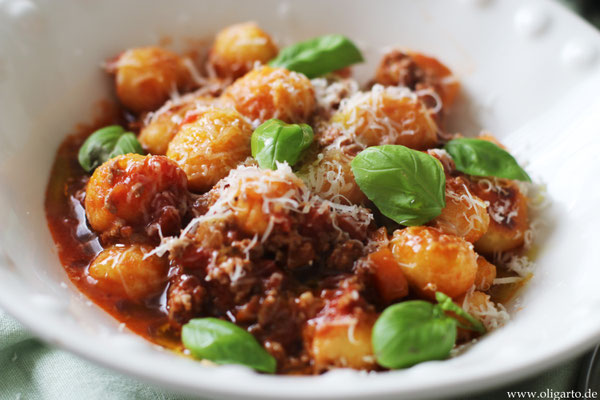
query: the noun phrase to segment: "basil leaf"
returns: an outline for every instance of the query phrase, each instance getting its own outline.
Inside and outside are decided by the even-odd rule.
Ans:
[[[460,138],[449,141],[444,147],[454,161],[457,170],[470,175],[486,177],[491,176],[502,178],[531,182],[531,178],[518,164],[514,157],[504,150],[492,142],[480,139],[468,138]]]
[[[439,161],[430,155],[399,145],[372,146],[358,154],[350,164],[356,181],[363,192],[378,208],[383,214],[398,223],[409,226],[422,225],[440,214],[445,205],[445,177],[443,169]]]
[[[470,323],[470,326],[466,326],[461,323],[457,321],[460,327],[466,329],[475,331],[484,334],[486,331],[486,329],[482,322],[477,319],[453,302],[451,298],[445,294],[441,292],[436,292],[436,299],[438,302],[441,309],[445,311],[449,311],[464,319]]]
[[[127,132],[120,126],[116,125],[112,125],[100,129],[96,131],[88,137],[81,147],[78,154],[78,160],[81,166],[89,173],[106,161],[118,155],[132,153],[144,154],[142,147],[133,133]]]
[[[272,373],[276,372],[276,360],[258,342],[254,337],[244,329],[232,323],[215,318],[199,318],[191,320],[183,326],[181,336],[183,344],[191,353],[196,358],[209,360],[219,364],[240,364],[263,372]]]
[[[331,34],[318,37],[289,46],[281,50],[276,58],[272,59],[269,63],[270,66],[284,68],[302,73],[311,79],[337,70],[356,63],[365,61],[360,51],[352,41],[343,35],[335,34]]]
[[[81,166],[88,172],[90,172],[97,167],[102,164],[103,160],[109,159],[110,154],[119,137],[124,133],[124,129],[120,126],[115,125],[113,126],[108,126],[98,130],[88,137],[80,149],[78,155],[78,160]]]
[[[416,300],[399,303],[386,308],[374,325],[372,333],[372,343],[377,361],[381,366],[394,369],[408,367],[424,361],[444,359],[448,356],[455,343],[457,331],[455,320],[445,315],[443,311],[437,306],[425,301]]]
[[[121,135],[117,141],[113,150],[110,154],[109,159],[119,155],[126,154],[134,153],[139,154],[144,154],[144,150],[134,134],[130,132],[128,132]]]
[[[288,124],[277,119],[271,119],[260,125],[253,133],[251,139],[251,147],[252,155],[257,161],[261,168],[276,169],[277,167],[276,162],[286,162],[291,166],[297,163],[304,151],[309,147],[313,140],[314,136],[312,128],[306,124]]]

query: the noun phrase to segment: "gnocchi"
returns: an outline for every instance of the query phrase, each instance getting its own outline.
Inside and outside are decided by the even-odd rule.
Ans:
[[[85,208],[88,221],[93,229],[109,236],[131,235],[131,228],[139,225],[145,229],[152,224],[158,224],[164,234],[176,232],[180,226],[183,215],[187,212],[188,204],[187,178],[176,163],[163,156],[144,156],[136,154],[126,154],[114,158],[106,162],[95,170],[86,187]]]
[[[279,119],[285,122],[292,123],[306,122],[314,111],[316,106],[314,90],[310,81],[304,75],[281,68],[275,68],[267,66],[263,66],[249,72],[227,88],[223,96],[231,100],[239,112],[251,120],[261,123],[273,118]]]
[[[314,335],[310,343],[309,351],[315,361],[315,368],[318,372],[337,367],[367,369],[374,367],[374,358],[371,340],[371,331],[376,318],[375,314],[365,313],[359,313],[355,315],[339,315],[332,317],[326,317],[315,322]]]
[[[353,156],[342,149],[331,147],[324,149],[314,160],[310,160],[299,170],[299,174],[307,183],[310,188],[322,197],[329,200],[353,204],[366,204],[367,198],[356,183],[350,164],[353,158]]]
[[[189,114],[192,117],[196,110],[204,108],[212,105],[217,106],[226,106],[216,98],[205,96],[200,96],[191,98],[191,99],[180,104],[175,105],[160,113],[152,117],[149,122],[142,127],[138,138],[145,150],[154,155],[165,155],[167,151],[169,143],[177,133]]]
[[[256,23],[250,22],[230,26],[219,32],[216,37],[209,56],[209,61],[216,71],[220,76],[237,78],[252,70],[255,63],[265,64],[277,55],[278,49],[270,36],[258,27]]]
[[[428,111],[418,98],[407,88],[385,87],[376,84],[369,92],[361,92],[343,101],[339,109],[331,118],[331,124],[340,126],[342,131],[353,138],[363,146],[374,146],[388,144],[404,145],[411,148],[420,150],[435,146],[438,140],[437,135],[438,127]]]
[[[134,245],[114,245],[106,248],[93,260],[88,270],[88,275],[96,281],[95,285],[106,292],[116,296],[123,296],[134,302],[140,302],[149,297],[160,293],[166,285],[167,281],[168,264],[166,260],[153,255],[146,257],[152,250],[152,246],[132,244]]]
[[[435,58],[417,52],[402,52],[398,50],[392,50],[384,55],[376,72],[375,82],[387,86],[404,86],[420,92],[423,97],[433,97],[431,103],[432,108],[440,107],[446,110],[453,106],[457,96],[460,86],[450,69]]]
[[[487,203],[475,195],[470,192],[467,181],[460,177],[447,177],[446,182],[446,205],[442,210],[441,214],[432,221],[431,225],[445,233],[455,235],[463,238],[467,241],[473,243],[480,239],[487,231],[490,223],[490,219],[487,210]]]
[[[503,252],[515,249],[524,244],[526,232],[529,228],[527,203],[527,199],[520,190],[516,183],[506,180],[477,179],[471,186],[472,193],[488,203],[488,211],[490,218],[489,226],[485,234],[475,242],[475,248],[480,252],[490,255],[496,252]]]
[[[250,146],[250,140],[252,133],[251,126],[242,115],[232,109],[210,107],[196,114],[196,120],[183,125],[169,144],[167,151],[167,157],[177,162],[182,169],[187,174],[190,189],[201,192],[207,191],[239,164],[251,155]]]
[[[134,112],[140,113],[154,110],[162,105],[173,93],[190,87],[192,83],[190,74],[182,58],[169,50],[158,47],[143,47],[128,50],[120,55],[110,68],[114,71],[117,96],[124,106]]]
[[[442,292],[450,297],[455,298],[465,293],[473,286],[477,272],[477,256],[471,244],[456,236],[443,233],[436,229],[429,227],[408,227],[394,232],[391,242],[391,248],[394,256],[406,278],[410,286],[422,296],[433,299],[436,291]]]

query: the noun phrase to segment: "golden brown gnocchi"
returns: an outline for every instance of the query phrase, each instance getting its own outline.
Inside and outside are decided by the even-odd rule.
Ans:
[[[445,233],[455,235],[463,238],[467,241],[473,243],[480,239],[487,232],[490,220],[487,210],[487,204],[478,197],[470,192],[467,181],[460,177],[446,177],[446,206],[442,209],[442,213],[429,224]]]
[[[213,186],[231,170],[251,155],[250,148],[250,140],[252,133],[252,128],[245,118],[236,111],[232,109],[209,107],[193,116],[196,120],[184,124],[169,144],[167,151],[167,157],[177,162],[187,175],[190,189],[201,192],[209,190]]]
[[[388,144],[399,144],[415,149],[423,150],[434,146],[437,142],[437,126],[429,112],[413,92],[405,88],[387,87],[376,85],[368,92],[361,92],[343,101],[338,111],[331,118],[331,124],[340,126],[342,131],[364,146],[372,146]]]
[[[421,53],[411,52],[409,54],[420,69],[424,71],[426,76],[429,78],[429,82],[426,82],[423,87],[431,86],[438,92],[441,98],[443,106],[447,109],[451,107],[454,103],[458,94],[460,87],[458,80],[453,74],[451,70],[437,59]]]
[[[170,51],[159,47],[143,47],[128,50],[121,54],[114,63],[110,64],[110,69],[114,71],[115,75],[116,92],[122,104],[127,108],[137,113],[155,110],[168,100],[171,94],[180,90],[184,90],[191,85],[191,76],[182,58]]]
[[[236,81],[227,88],[223,96],[232,100],[237,110],[252,121],[264,122],[269,119],[276,118],[289,123],[306,122],[315,109],[315,95],[311,82],[304,75],[281,68],[275,68],[267,66],[263,66],[251,71]]]
[[[234,171],[213,190],[217,193],[227,192],[225,196],[220,195],[227,199],[227,207],[232,210],[234,219],[237,225],[245,232],[252,235],[263,235],[280,214],[286,213],[287,202],[299,197],[306,189],[304,183],[289,171],[279,170],[260,170],[256,168],[241,168]]]
[[[174,162],[163,156],[144,156],[137,154],[126,154],[110,159],[95,170],[86,187],[85,208],[88,221],[93,229],[109,236],[130,236],[134,227],[138,226],[144,229],[150,228],[157,223],[163,233],[176,232],[180,227],[182,217],[187,212],[188,204],[187,179],[184,173]]]
[[[434,228],[418,226],[410,227],[395,231],[391,240],[391,249],[395,257],[411,287],[415,289],[419,294],[428,298],[434,298],[437,290],[453,298],[462,295],[473,286],[477,272],[477,256],[471,244],[456,236],[446,234]]]
[[[269,35],[259,28],[257,24],[252,22],[248,22],[230,26],[220,31],[216,37],[209,56],[209,61],[216,71],[219,76],[236,78],[243,75],[251,70],[256,62],[265,64],[277,55],[278,51],[277,47]]]
[[[474,284],[476,289],[482,291],[486,291],[490,289],[496,277],[496,269],[495,265],[491,264],[482,256],[477,256],[477,271]]]
[[[216,105],[222,103],[216,98],[206,96],[192,97],[190,100],[173,106],[157,115],[153,116],[147,124],[142,127],[138,138],[145,150],[154,155],[165,155],[170,142],[179,130],[181,126],[185,121],[186,115],[193,114],[196,109],[212,105]]]
[[[371,332],[377,315],[360,312],[355,315],[337,315],[332,318],[326,317],[315,321],[314,334],[308,350],[314,359],[316,371],[322,371],[336,367],[363,369],[373,368],[375,361],[371,341]]]
[[[408,283],[400,264],[395,258],[391,250],[387,247],[383,247],[368,255],[367,259],[373,272],[375,282],[378,292],[385,304],[389,304],[402,298],[407,296],[409,293]]]
[[[332,147],[326,147],[314,160],[310,160],[300,169],[299,174],[307,183],[310,189],[324,198],[330,200],[343,203],[358,204],[366,204],[367,198],[360,189],[355,180],[350,164],[354,156],[340,148]]]
[[[490,255],[496,252],[502,252],[515,249],[523,245],[526,232],[529,228],[527,204],[527,200],[515,182],[498,179],[493,180],[487,179],[477,179],[471,186],[472,193],[488,203],[488,211],[490,218],[489,226],[485,234],[475,242],[475,248],[480,252]]]
[[[420,93],[426,102],[430,104],[431,108],[438,108],[447,111],[454,103],[460,88],[458,81],[447,67],[435,58],[417,52],[402,52],[398,50],[392,50],[383,56],[376,73],[375,82],[387,86],[405,86]]]
[[[160,293],[166,287],[168,267],[168,263],[165,259],[152,255],[148,256],[154,247],[146,245],[131,244],[133,245],[113,245],[103,250],[93,261],[89,267],[89,275],[96,281],[95,285],[104,291],[113,295],[125,297],[133,301],[140,302],[149,297]]]

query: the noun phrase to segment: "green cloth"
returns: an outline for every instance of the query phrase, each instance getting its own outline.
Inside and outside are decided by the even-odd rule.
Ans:
[[[125,399],[129,400],[136,399],[164,400],[183,399],[183,396],[168,392],[131,378],[95,365],[65,351],[46,345],[35,339],[32,335],[13,319],[0,310],[0,400],[66,400]]]
[[[90,400],[101,399],[131,400],[136,399],[166,400],[186,398],[95,365],[67,352],[41,343],[19,324],[0,310],[0,400],[59,400],[82,399]],[[543,391],[550,388],[556,391],[567,391],[575,389],[581,360],[577,359],[521,383],[470,398],[479,399],[506,399],[506,390],[532,390]]]

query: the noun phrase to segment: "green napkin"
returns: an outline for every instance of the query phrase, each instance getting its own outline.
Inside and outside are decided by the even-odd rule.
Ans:
[[[124,400],[143,399],[160,400],[183,399],[184,397],[174,393],[170,393],[147,384],[95,365],[67,352],[46,345],[33,338],[31,334],[13,319],[0,310],[0,400],[84,400],[107,399]]]

